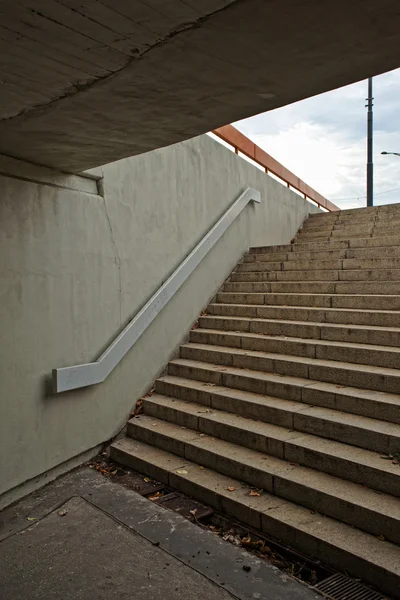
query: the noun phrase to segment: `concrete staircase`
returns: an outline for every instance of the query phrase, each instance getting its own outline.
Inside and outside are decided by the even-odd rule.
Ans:
[[[181,346],[179,358],[171,361],[166,375],[157,379],[154,395],[143,400],[143,415],[128,422],[127,436],[111,445],[111,457],[206,503],[321,561],[375,585],[382,591],[400,598],[400,461],[400,413],[400,205],[387,206],[312,215],[290,245],[250,249],[191,333],[188,342]],[[259,496],[250,494],[252,487],[262,491]]]

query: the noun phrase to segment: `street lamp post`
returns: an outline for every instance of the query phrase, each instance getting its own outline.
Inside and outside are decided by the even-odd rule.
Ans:
[[[381,154],[384,155],[393,155],[400,156],[400,153],[396,152],[390,152],[382,151]]]
[[[368,110],[367,115],[367,130],[368,134],[367,151],[367,206],[373,206],[373,95],[373,89],[372,78],[368,78],[368,91],[367,106]]]

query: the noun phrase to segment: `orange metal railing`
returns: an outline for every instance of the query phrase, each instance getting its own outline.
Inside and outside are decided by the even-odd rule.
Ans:
[[[339,208],[308,185],[295,175],[266,152],[259,147],[243,134],[231,125],[226,125],[211,132],[235,148],[236,155],[240,152],[260,165],[264,168],[266,173],[271,173],[283,180],[286,184],[301,193],[306,199],[310,199],[319,206],[324,208],[329,211],[335,211],[340,210]]]

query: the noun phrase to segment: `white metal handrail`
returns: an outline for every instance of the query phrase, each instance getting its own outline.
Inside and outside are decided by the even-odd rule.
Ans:
[[[56,393],[84,387],[103,382],[143,333],[217,242],[235,219],[247,205],[251,201],[261,203],[260,192],[252,188],[247,188],[202,239],[162,286],[157,291],[104,352],[97,361],[63,368],[53,369],[53,388]]]

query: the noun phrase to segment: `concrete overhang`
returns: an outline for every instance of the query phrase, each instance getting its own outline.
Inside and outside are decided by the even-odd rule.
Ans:
[[[0,4],[0,153],[66,171],[77,172],[128,156],[145,152],[189,138],[228,123],[342,86],[400,66],[400,3],[396,0],[338,0],[326,2],[318,0],[3,0]]]

